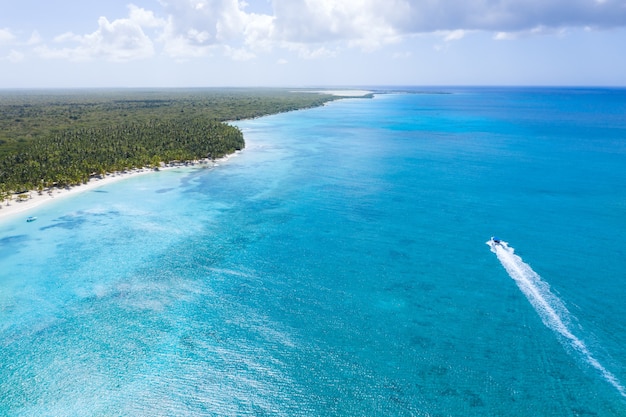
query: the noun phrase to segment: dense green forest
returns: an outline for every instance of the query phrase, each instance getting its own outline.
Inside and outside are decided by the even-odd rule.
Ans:
[[[70,186],[88,181],[91,176],[127,169],[158,165],[162,162],[180,161],[220,157],[245,147],[243,136],[239,129],[224,122],[238,120],[321,105],[338,97],[327,95],[271,89],[183,89],[177,90],[63,90],[0,91],[0,202],[13,193],[56,186]]]

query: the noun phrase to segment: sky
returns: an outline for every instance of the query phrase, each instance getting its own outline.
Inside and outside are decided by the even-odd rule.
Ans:
[[[227,86],[305,87],[474,85],[626,86],[626,0],[224,0],[0,0],[0,88],[206,87]]]

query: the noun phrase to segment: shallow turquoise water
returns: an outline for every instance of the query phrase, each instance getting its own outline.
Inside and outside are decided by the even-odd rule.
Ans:
[[[212,169],[182,169],[141,176],[49,204],[33,212],[39,220],[28,224],[21,217],[0,223],[0,416],[150,415],[421,416],[626,416],[626,399],[620,389],[626,382],[626,273],[626,90],[566,89],[446,89],[450,94],[388,94],[370,100],[346,99],[320,108],[239,122],[247,140],[246,151]],[[496,256],[484,243],[494,233],[505,239],[521,258]],[[506,263],[538,273],[540,282],[527,297],[521,287],[529,272],[514,280]]]

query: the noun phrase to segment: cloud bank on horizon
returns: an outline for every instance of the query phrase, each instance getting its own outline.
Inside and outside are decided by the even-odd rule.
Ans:
[[[18,64],[29,59],[81,62],[95,61],[121,63],[150,60],[156,57],[182,62],[199,59],[248,61],[271,56],[276,65],[289,62],[283,55],[305,60],[325,59],[348,53],[368,54],[383,50],[391,45],[405,45],[405,51],[395,51],[393,57],[409,56],[413,54],[414,39],[428,37],[436,50],[446,49],[446,44],[474,36],[488,37],[491,42],[513,41],[531,37],[566,37],[571,33],[622,31],[626,26],[626,2],[622,0],[484,0],[465,2],[453,0],[256,0],[169,0],[147,1],[142,5],[137,2],[117,5],[118,14],[106,16],[93,9],[90,29],[81,33],[78,29],[85,26],[84,18],[79,25],[66,16],[57,18],[67,27],[53,34],[46,21],[57,17],[21,19],[17,25],[10,14],[0,13],[0,66]],[[73,0],[66,0],[68,8],[60,13],[71,15]],[[18,10],[23,17],[27,12]]]

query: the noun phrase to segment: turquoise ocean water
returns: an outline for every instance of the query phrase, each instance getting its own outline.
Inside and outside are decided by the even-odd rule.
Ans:
[[[626,416],[626,89],[443,89],[412,94],[381,94],[372,99],[344,99],[319,108],[238,122],[246,137],[247,149],[212,169],[184,168],[136,177],[52,203],[0,222],[0,416]],[[508,242],[493,248],[485,244],[493,234]],[[36,222],[25,223],[26,214],[39,217]]]

